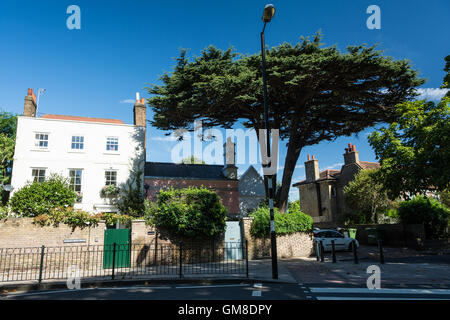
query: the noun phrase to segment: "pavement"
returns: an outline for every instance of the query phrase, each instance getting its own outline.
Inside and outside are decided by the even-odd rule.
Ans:
[[[176,300],[207,299],[228,300],[253,299],[340,300],[403,299],[410,300],[443,299],[450,300],[450,262],[448,253],[434,254],[419,252],[406,252],[400,248],[385,248],[385,264],[380,263],[375,247],[361,247],[359,263],[354,263],[352,253],[344,252],[337,253],[337,263],[332,263],[330,254],[326,253],[324,262],[317,261],[315,257],[277,260],[279,276],[277,280],[272,279],[271,259],[249,261],[249,272],[248,279],[245,274],[213,275],[187,275],[182,278],[157,276],[118,280],[87,278],[81,279],[81,290],[68,290],[66,281],[44,281],[38,285],[36,281],[25,283],[0,283],[0,299],[153,299],[167,299]],[[369,290],[367,286],[368,278],[373,274],[368,272],[368,268],[379,267],[380,289]]]

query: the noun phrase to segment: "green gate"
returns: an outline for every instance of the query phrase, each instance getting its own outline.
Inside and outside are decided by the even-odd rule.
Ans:
[[[114,263],[114,268],[126,268],[130,267],[130,229],[106,229],[104,235],[104,244],[103,267],[105,269],[112,269]]]

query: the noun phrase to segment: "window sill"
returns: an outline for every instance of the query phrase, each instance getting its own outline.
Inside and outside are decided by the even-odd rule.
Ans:
[[[69,150],[68,153],[73,153],[84,154],[87,153],[83,150],[77,151],[79,150]]]
[[[42,149],[32,148],[34,149],[30,149],[30,151],[43,152],[50,152],[50,150],[48,149]]]
[[[109,151],[107,152],[103,152],[104,155],[120,155],[120,153],[119,152],[115,152]]]

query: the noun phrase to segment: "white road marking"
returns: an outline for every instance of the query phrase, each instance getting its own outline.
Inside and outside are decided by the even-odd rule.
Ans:
[[[334,288],[330,288],[314,287],[309,290],[314,293],[355,293],[359,294],[363,293],[368,294],[440,294],[444,295],[449,294],[450,296],[450,290],[446,289],[406,289],[402,288],[396,289],[397,288],[375,289],[371,290],[367,288],[340,288],[338,287]]]
[[[261,288],[262,286],[262,284],[260,283],[256,283],[252,286],[256,288]]]
[[[255,291],[257,290],[253,291],[252,292],[252,296],[256,296],[261,297],[261,291]]]

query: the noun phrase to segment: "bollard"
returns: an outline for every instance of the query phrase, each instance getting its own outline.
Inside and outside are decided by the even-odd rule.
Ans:
[[[38,282],[41,283],[42,279],[43,266],[45,250],[45,246],[43,244],[41,248],[40,264],[39,273],[39,277]]]
[[[323,262],[324,262],[324,249],[322,239],[320,242],[320,261]]]
[[[315,246],[316,256],[316,260],[319,261],[320,259],[320,250],[319,241],[316,241]]]
[[[335,241],[333,240],[331,240],[332,250],[332,263],[336,263],[337,262],[336,258],[335,249]]]
[[[248,258],[248,240],[246,240],[245,243],[245,251],[246,255],[245,253],[246,261],[246,276],[248,279],[249,275],[249,271]]]
[[[382,243],[382,240],[378,240],[379,255],[380,259],[380,263],[383,264],[385,263],[384,259],[384,255]]]
[[[354,256],[354,263],[356,264],[360,263],[358,261],[357,250],[356,243],[354,240],[352,243],[353,254]]]

